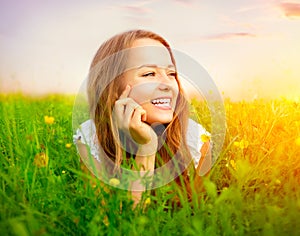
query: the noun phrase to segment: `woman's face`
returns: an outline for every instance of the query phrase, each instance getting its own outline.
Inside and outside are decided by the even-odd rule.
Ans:
[[[158,41],[148,38],[143,38],[135,41],[129,54],[129,58],[127,64],[127,70],[123,73],[122,84],[131,86],[131,90],[129,96],[142,106],[146,113],[146,122],[150,124],[159,123],[165,124],[170,122],[173,118],[173,115],[175,108],[179,90],[176,78],[176,72],[169,53],[166,47]]]

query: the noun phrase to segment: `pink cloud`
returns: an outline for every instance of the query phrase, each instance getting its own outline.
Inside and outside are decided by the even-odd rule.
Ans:
[[[232,33],[224,33],[212,35],[207,36],[203,37],[203,39],[210,40],[225,40],[234,38],[251,37],[256,37],[256,35],[251,33],[243,32],[236,32]]]
[[[290,17],[300,17],[300,3],[295,3],[287,2],[283,2],[285,3],[281,3],[279,6],[283,12],[284,12],[285,16]]]
[[[193,6],[194,4],[193,5],[193,0],[172,0],[176,3],[177,3],[187,6]]]
[[[145,14],[149,12],[149,9],[143,7],[133,6],[123,6],[122,9],[128,12],[135,14]]]

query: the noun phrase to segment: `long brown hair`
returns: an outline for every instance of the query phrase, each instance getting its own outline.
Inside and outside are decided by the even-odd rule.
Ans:
[[[144,30],[132,30],[114,36],[102,44],[98,50],[91,64],[87,87],[90,112],[92,118],[95,124],[98,141],[106,155],[115,163],[116,170],[121,165],[124,155],[122,148],[114,138],[114,132],[118,132],[114,128],[112,117],[112,113],[115,102],[119,97],[121,93],[125,88],[121,81],[126,65],[126,60],[127,54],[122,52],[126,49],[130,49],[136,39],[148,38],[156,40],[164,45],[169,52],[173,64],[176,68],[175,60],[169,44],[160,36],[152,32]],[[186,133],[189,114],[188,102],[185,98],[182,87],[176,74],[179,91],[177,102],[172,121],[166,126],[165,135],[166,133],[165,145],[157,151],[161,159],[156,158],[156,167],[162,166],[165,163],[172,161],[172,157],[176,153],[177,166],[179,167],[182,178],[176,177],[175,182],[182,188],[191,194],[190,180],[189,176],[193,175],[194,169],[192,164],[189,165],[189,171],[187,171],[187,163],[191,163],[191,155],[188,149],[186,141]]]

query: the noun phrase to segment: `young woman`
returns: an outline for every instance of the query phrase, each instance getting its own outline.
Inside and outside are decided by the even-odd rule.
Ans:
[[[138,178],[130,180],[127,185],[135,203],[139,202],[143,192],[148,188],[155,188],[161,185],[155,183],[153,176],[160,171],[163,177],[175,181],[179,188],[187,192],[190,199],[193,189],[201,189],[199,170],[204,159],[210,159],[208,143],[201,143],[200,135],[206,132],[201,126],[189,118],[189,107],[177,73],[175,60],[169,45],[162,37],[152,32],[141,30],[133,30],[116,35],[101,45],[92,62],[88,79],[87,90],[91,119],[83,124],[74,137],[82,160],[96,176],[103,180],[106,174],[110,176],[117,175],[121,181],[125,181],[126,175],[122,174],[126,168],[140,174],[150,176],[150,183],[148,187]],[[93,155],[94,167],[90,167],[89,154]]]

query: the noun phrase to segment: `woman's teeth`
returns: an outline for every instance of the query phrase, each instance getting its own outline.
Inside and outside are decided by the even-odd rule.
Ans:
[[[171,99],[169,98],[164,98],[160,99],[155,99],[151,101],[152,104],[156,106],[163,107],[170,107],[170,105]]]

